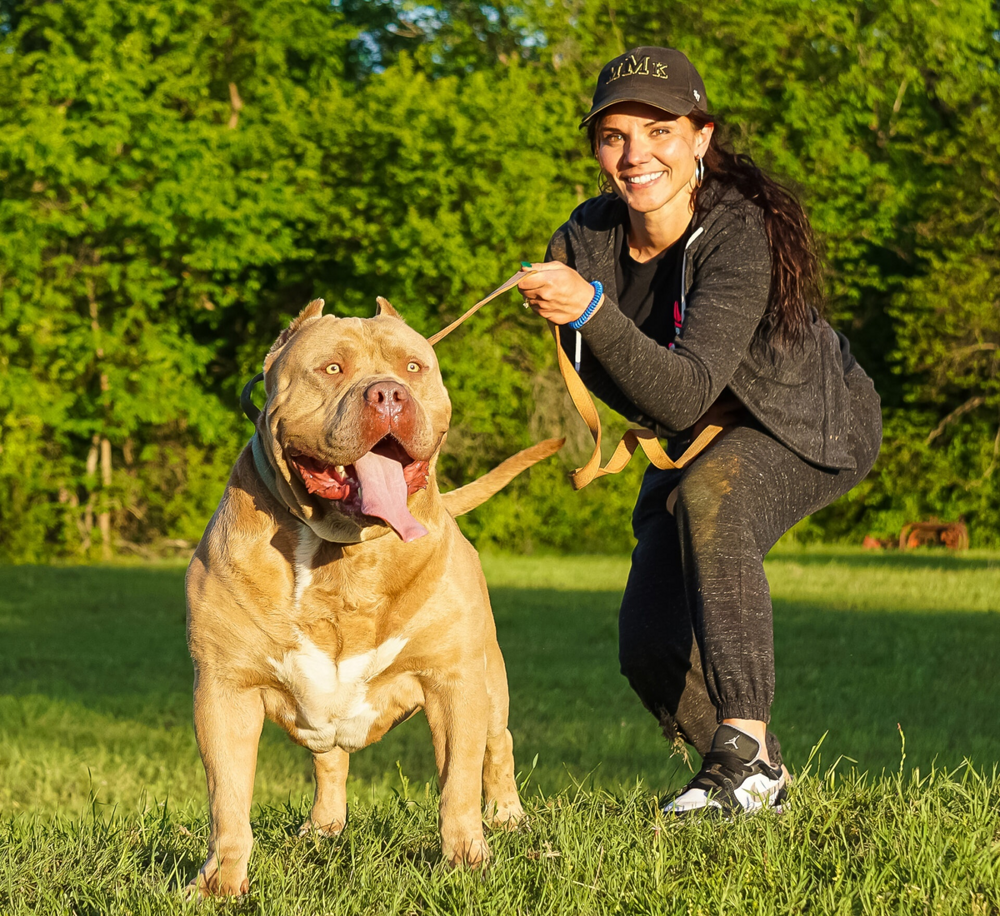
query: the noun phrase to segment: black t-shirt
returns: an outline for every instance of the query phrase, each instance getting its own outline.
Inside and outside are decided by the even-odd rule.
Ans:
[[[659,257],[644,263],[637,262],[630,256],[627,238],[623,241],[621,253],[616,266],[616,279],[619,309],[637,325],[645,334],[664,346],[671,347],[682,320],[680,304],[684,247],[689,234],[685,234]]]

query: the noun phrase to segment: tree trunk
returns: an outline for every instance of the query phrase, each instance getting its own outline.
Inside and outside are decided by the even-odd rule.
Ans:
[[[81,551],[86,554],[92,546],[92,536],[94,525],[94,512],[96,476],[99,454],[99,437],[95,434],[92,439],[86,462],[86,481],[88,493],[83,522],[83,539],[81,543]]]
[[[111,530],[111,516],[109,502],[110,489],[112,481],[112,469],[111,446],[110,441],[106,438],[102,438],[100,443],[103,498],[103,507],[99,517],[99,524],[102,540],[102,560],[109,561],[112,557]]]

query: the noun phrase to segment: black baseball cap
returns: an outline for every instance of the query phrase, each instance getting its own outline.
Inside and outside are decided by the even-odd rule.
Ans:
[[[689,60],[680,50],[660,47],[637,47],[615,58],[603,67],[598,78],[591,109],[580,125],[585,125],[601,112],[615,104],[628,101],[644,103],[678,116],[685,116],[696,110],[708,115],[707,96],[703,80]]]

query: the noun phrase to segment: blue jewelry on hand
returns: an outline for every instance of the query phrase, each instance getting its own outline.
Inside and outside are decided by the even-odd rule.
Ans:
[[[569,327],[574,330],[579,330],[588,321],[595,311],[603,295],[603,284],[599,281],[595,280],[590,282],[595,291],[594,297],[579,318],[569,323]]]

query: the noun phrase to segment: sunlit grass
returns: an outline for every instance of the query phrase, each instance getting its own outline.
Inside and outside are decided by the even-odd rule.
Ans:
[[[996,913],[1000,737],[993,727],[1000,702],[1000,556],[995,554],[889,553],[812,549],[779,551],[767,561],[774,599],[778,693],[773,722],[797,779],[787,815],[735,824],[660,824],[654,799],[681,784],[686,773],[617,671],[616,613],[628,568],[627,557],[483,558],[511,686],[511,722],[530,818],[527,830],[491,838],[496,863],[485,877],[447,874],[438,866],[433,761],[426,725],[419,716],[351,759],[351,826],[343,839],[322,843],[292,837],[311,794],[310,756],[271,726],[263,734],[256,785],[254,895],[239,911],[272,913],[421,913],[726,912],[732,905],[759,912],[828,912]],[[184,643],[182,567],[0,568],[0,850],[0,913],[153,913],[181,908],[176,888],[190,879],[205,855],[205,783],[191,728],[191,670]],[[822,748],[804,771],[814,744]]]
[[[575,914],[872,913],[995,914],[1000,903],[1000,860],[996,853],[1000,779],[964,768],[951,775],[937,772],[873,781],[848,772],[800,776],[787,812],[727,822],[715,820],[664,822],[646,788],[625,786],[612,793],[585,787],[553,797],[530,795],[526,823],[514,833],[491,833],[492,865],[486,872],[448,871],[440,863],[434,794],[398,794],[353,809],[346,832],[336,840],[298,839],[293,832],[306,809],[300,804],[258,807],[253,819],[257,843],[250,865],[251,894],[222,911],[258,914]],[[191,805],[34,821],[24,816],[0,820],[0,908],[11,916],[33,913],[97,916],[220,911],[215,907],[185,902],[181,891],[203,860],[208,835],[204,814]]]

